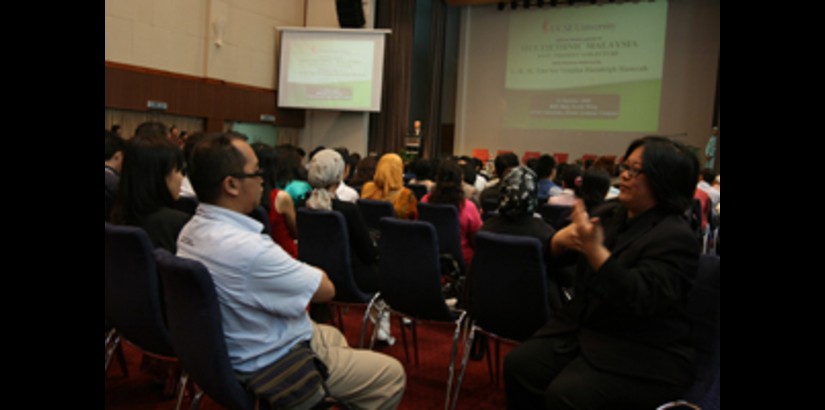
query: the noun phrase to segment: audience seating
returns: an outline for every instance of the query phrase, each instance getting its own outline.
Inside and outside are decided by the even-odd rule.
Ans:
[[[385,307],[398,314],[406,357],[409,363],[409,353],[406,341],[406,333],[403,317],[413,318],[411,324],[416,365],[418,362],[417,336],[415,331],[418,321],[451,322],[455,324],[455,328],[450,358],[445,405],[449,405],[459,338],[466,313],[459,309],[449,309],[441,292],[441,276],[436,232],[432,225],[426,222],[401,220],[386,217],[381,219],[382,239],[379,248],[380,255],[379,270],[382,276],[381,289],[378,296],[386,302]],[[370,347],[375,339],[377,332],[377,326],[373,329]],[[373,301],[365,314],[365,323],[375,301]]]
[[[523,164],[525,164],[531,159],[537,159],[541,156],[540,152],[534,151],[526,151],[521,159]]]
[[[472,345],[476,332],[481,331],[494,337],[496,341],[494,381],[498,383],[500,368],[500,338],[522,343],[549,320],[551,313],[547,295],[546,271],[541,245],[538,239],[531,237],[507,235],[481,231],[476,234],[476,251],[472,264],[469,280],[469,298],[470,330],[466,342],[453,401],[453,407],[457,404],[458,396]]]
[[[420,202],[422,197],[426,195],[428,191],[426,186],[421,184],[406,184],[408,185],[404,185],[411,190],[415,196],[418,202],[419,201]]]
[[[370,230],[380,230],[379,220],[384,217],[394,217],[395,215],[393,204],[389,202],[366,199],[359,199],[355,202],[364,219],[365,223]]]
[[[472,157],[479,159],[482,163],[486,163],[489,161],[490,157],[489,150],[487,149],[473,149],[472,152]]]
[[[249,216],[257,220],[263,224],[262,234],[263,233],[271,236],[271,229],[268,214],[265,208],[259,205],[247,216]]]
[[[694,323],[692,337],[696,353],[696,379],[682,401],[669,403],[665,406],[674,406],[685,401],[689,403],[700,403],[702,409],[711,408],[719,408],[720,380],[720,309],[721,291],[720,257],[713,255],[702,255],[693,288],[688,297],[688,314]]]
[[[367,304],[374,295],[360,291],[355,281],[352,270],[349,237],[345,218],[340,212],[334,211],[315,210],[307,208],[299,208],[297,212],[298,240],[299,244],[298,259],[324,270],[335,286],[336,292],[333,304],[337,308],[339,329],[344,332],[340,308],[339,304]]]
[[[545,222],[552,227],[557,230],[561,229],[570,223],[570,215],[572,210],[572,206],[560,205],[554,205],[543,203],[537,207],[536,212],[540,214]]]
[[[439,251],[442,256],[449,256],[456,263],[462,275],[467,272],[462,250],[457,208],[447,204],[418,203],[419,220],[431,223],[436,231],[438,242]]]
[[[179,357],[181,364],[200,389],[193,399],[192,408],[197,409],[204,392],[220,405],[230,409],[254,409],[254,397],[246,391],[236,377],[229,358],[224,335],[219,305],[212,278],[205,266],[199,262],[174,256],[165,249],[157,249],[154,253],[162,281],[171,338]]]
[[[151,356],[168,361],[177,361],[170,335],[167,329],[164,309],[161,299],[161,292],[152,243],[144,229],[131,226],[121,226],[105,223],[105,321],[117,330],[119,335]],[[178,386],[178,400],[176,408],[180,408],[186,383],[186,374],[182,372]]]
[[[566,163],[569,157],[569,153],[554,153],[553,156],[556,161],[557,164],[561,164]]]

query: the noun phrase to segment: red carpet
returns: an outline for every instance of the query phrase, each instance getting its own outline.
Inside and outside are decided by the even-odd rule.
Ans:
[[[411,334],[407,332],[410,355],[410,364],[406,361],[397,318],[392,319],[392,333],[396,340],[395,346],[381,347],[375,349],[398,359],[405,367],[407,375],[407,387],[399,409],[443,409],[444,405],[450,352],[454,325],[428,322],[418,324],[419,365],[415,366]],[[130,377],[124,377],[117,359],[113,359],[105,379],[105,408],[110,409],[134,410],[141,409],[172,409],[175,405],[174,397],[163,397],[162,387],[154,382],[152,376],[140,370],[141,352],[127,343],[124,347]],[[486,360],[470,361],[462,386],[457,409],[505,409],[505,399],[502,381],[498,387],[491,383]],[[345,332],[351,346],[357,346],[363,309],[352,308],[344,314]],[[200,408],[206,410],[221,409],[218,405],[207,398],[202,401]],[[501,357],[512,347],[502,342]],[[189,396],[183,405],[189,406]],[[459,358],[463,350],[462,345],[459,349]]]

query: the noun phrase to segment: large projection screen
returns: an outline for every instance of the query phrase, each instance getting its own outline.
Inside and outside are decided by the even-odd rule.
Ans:
[[[720,45],[720,13],[718,0],[656,0],[652,1],[566,5],[555,7],[498,10],[495,5],[470,7],[463,10],[457,96],[455,153],[468,153],[477,148],[515,151],[519,156],[526,151],[569,153],[572,160],[584,154],[622,155],[629,142],[643,135],[656,134],[671,136],[693,146],[703,147],[710,133],[714,105]]]
[[[322,109],[349,111],[377,112],[381,110],[381,99],[385,36],[389,31],[385,30],[289,28],[281,28],[281,36],[278,99],[278,106],[285,108]]]

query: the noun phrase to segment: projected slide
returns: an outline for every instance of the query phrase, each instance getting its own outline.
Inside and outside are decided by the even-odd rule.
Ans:
[[[370,41],[340,41],[333,43],[322,41],[298,41],[291,44],[291,58],[287,72],[287,86],[291,88],[289,95],[293,98],[292,103],[300,105],[317,104],[331,107],[340,106],[354,106],[369,107],[371,96],[374,44]]]
[[[636,131],[655,131],[658,127],[667,9],[665,1],[578,7],[560,7],[523,13],[510,13],[505,85],[507,97],[505,128]]]
[[[384,33],[376,31],[335,30],[287,29],[282,32],[281,43],[281,59],[278,94],[280,107],[326,109],[364,111],[380,111],[380,104]]]

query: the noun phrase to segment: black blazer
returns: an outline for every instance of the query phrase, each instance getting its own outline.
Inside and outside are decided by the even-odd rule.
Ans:
[[[688,386],[693,380],[693,350],[690,338],[691,326],[686,313],[687,297],[698,268],[699,246],[684,216],[668,214],[655,208],[631,220],[627,219],[626,209],[620,205],[601,216],[605,235],[605,245],[611,252],[611,256],[598,271],[593,271],[584,257],[580,256],[574,285],[575,295],[572,301],[557,313],[535,336],[540,337],[575,334],[584,357],[590,364],[599,369],[619,374],[659,380]]]

